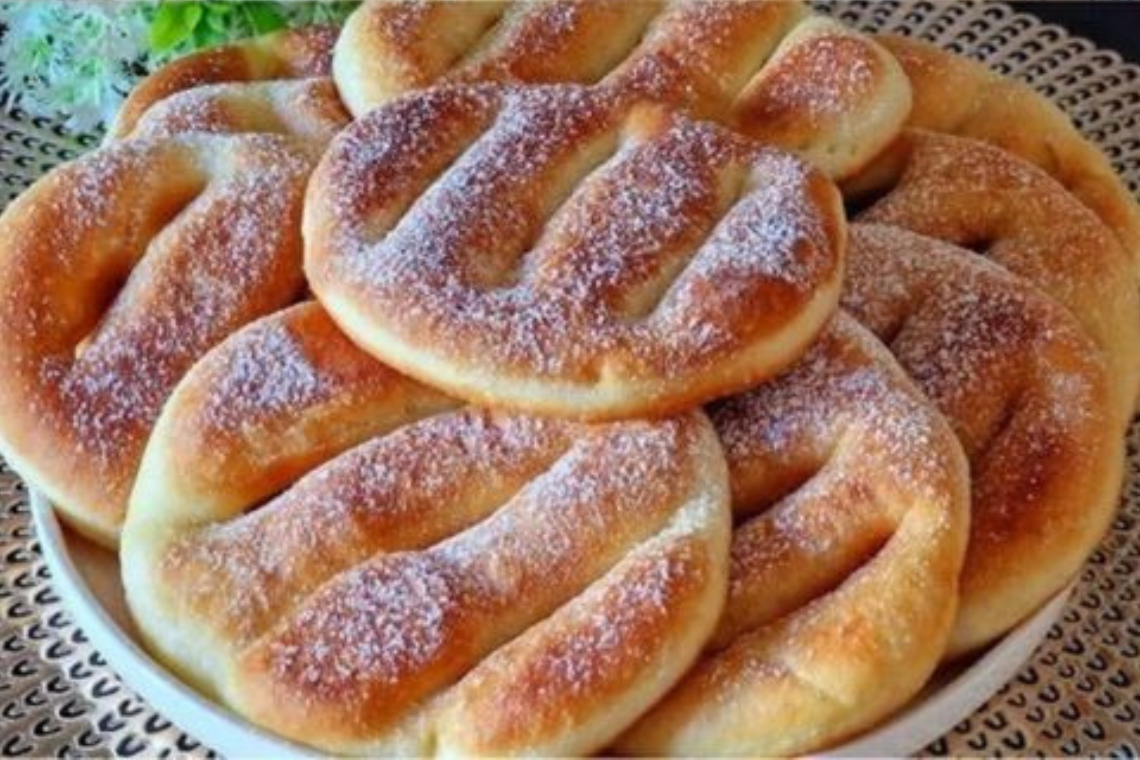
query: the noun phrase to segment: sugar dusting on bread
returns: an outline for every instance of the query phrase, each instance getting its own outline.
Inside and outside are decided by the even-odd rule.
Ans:
[[[39,213],[23,216],[12,234],[40,241],[24,248],[21,266],[43,268],[49,285],[35,293],[23,285],[5,289],[4,320],[17,320],[26,343],[12,349],[13,380],[29,384],[27,406],[63,449],[75,451],[90,474],[81,475],[86,500],[120,512],[149,431],[167,395],[191,364],[235,327],[291,300],[301,279],[298,239],[300,201],[309,162],[283,139],[265,136],[223,137],[191,136],[113,144],[61,169],[35,186],[25,198]],[[163,172],[176,172],[179,182],[160,183]],[[18,225],[38,224],[32,231]]]
[[[553,212],[544,211],[543,199],[588,143],[607,139],[628,117],[621,102],[572,86],[526,90],[466,90],[452,99],[474,99],[478,132],[463,131],[445,92],[403,102],[349,130],[325,161],[330,190],[317,200],[329,208],[331,226],[320,254],[317,285],[336,279],[373,314],[381,303],[390,328],[455,357],[479,347],[480,361],[553,375],[564,372],[596,376],[608,362],[681,375],[752,339],[731,326],[747,319],[744,312],[791,313],[834,273],[838,252],[830,200],[814,189],[811,170],[794,158],[756,149],[716,127],[672,117],[660,127],[627,138]],[[439,176],[420,176],[433,153],[411,145],[411,129],[451,147],[457,131],[466,133],[451,164],[433,167]],[[363,134],[369,135],[367,150],[356,150]],[[629,212],[612,214],[611,203]],[[550,222],[537,240],[541,220]],[[772,291],[770,308],[760,303]]]
[[[278,499],[234,522],[211,527],[177,542],[168,556],[164,572],[179,580],[180,596],[196,616],[206,615],[237,644],[262,651],[276,674],[317,700],[363,695],[432,665],[438,655],[453,659],[469,637],[498,615],[521,621],[509,611],[526,602],[543,605],[529,614],[543,616],[590,587],[589,566],[602,573],[648,537],[661,532],[691,486],[694,419],[622,423],[598,428],[471,410],[437,417],[366,444],[310,474]],[[648,604],[639,617],[649,620],[653,597],[683,587],[680,565],[640,590],[627,591]],[[658,552],[698,530],[707,515],[691,525],[679,525],[654,539]],[[472,639],[459,675],[496,645]],[[615,622],[591,636],[625,638]],[[463,498],[473,500],[467,509],[449,503]],[[595,557],[592,566],[574,558]]]
[[[786,452],[807,453],[821,469],[849,430],[860,430],[899,486],[924,499],[947,494],[945,478],[948,451],[936,443],[943,434],[937,417],[876,342],[843,318],[832,326],[793,368],[774,380],[748,392],[713,405],[709,412],[725,447],[732,477],[742,478],[762,460],[772,469],[771,478],[781,478],[780,469],[800,464],[782,459]],[[870,455],[869,450],[849,453],[858,456]]]

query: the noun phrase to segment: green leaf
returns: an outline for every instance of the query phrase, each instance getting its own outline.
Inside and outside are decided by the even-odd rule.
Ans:
[[[203,15],[203,9],[200,3],[182,2],[161,2],[157,10],[150,31],[150,43],[153,50],[164,51],[175,47],[190,38]]]
[[[244,2],[239,6],[243,11],[255,34],[263,34],[286,27],[286,20],[272,2]]]
[[[206,10],[205,21],[199,28],[204,26],[223,35],[233,30],[237,21],[234,10],[231,6],[227,6],[223,9],[218,9],[211,7],[219,4],[215,3],[209,3]]]
[[[196,49],[211,47],[222,44],[229,41],[229,36],[223,31],[216,30],[205,25],[199,25],[195,30],[192,37],[193,45]]]

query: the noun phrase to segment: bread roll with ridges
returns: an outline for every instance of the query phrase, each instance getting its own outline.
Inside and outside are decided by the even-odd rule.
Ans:
[[[843,487],[837,471],[872,478],[873,458],[859,466],[859,445],[872,441],[908,446],[904,455],[894,451],[896,476],[914,466],[951,497],[943,541],[932,540],[930,557],[940,566],[961,549],[964,463],[952,435],[902,378],[880,346],[846,317],[813,350],[811,363],[753,393],[725,402],[718,414],[729,450],[735,452],[731,489],[744,516],[796,490],[829,454],[828,435],[848,425],[848,412],[862,419],[885,414],[877,432],[845,442],[837,464],[826,464],[812,482],[823,487],[788,497],[781,513],[799,515],[800,540],[789,540],[790,520],[777,521],[773,541],[759,540],[761,549],[783,555],[768,589],[783,596],[755,602],[741,562],[734,585],[738,611],[721,619],[722,637],[747,624],[749,611],[791,605],[868,557],[884,539],[891,517],[878,508],[860,523],[858,512],[835,512],[835,503],[866,507],[867,492]],[[352,438],[338,433],[340,420],[361,420],[377,436],[404,416],[417,420],[449,403],[434,392],[394,373],[340,337],[317,304],[306,304],[267,318],[231,338],[199,364],[179,389],[158,430],[134,499],[138,503],[193,504],[208,523],[237,512],[351,446]],[[278,509],[270,536],[256,516],[241,518],[247,525],[207,528],[200,540],[213,548],[194,552],[240,559],[205,563],[222,574],[202,572],[200,597],[216,601],[235,598],[216,590],[237,576],[246,590],[231,607],[240,612],[233,628],[249,631],[276,619],[280,611],[267,603],[297,573],[308,575],[310,564],[293,569],[295,534],[305,532],[304,546],[320,559],[335,554],[320,537],[343,535],[346,524],[413,544],[423,532],[441,530],[438,522],[378,525],[298,508]],[[898,656],[911,656],[910,667],[883,668],[871,650],[833,645],[832,651],[850,658],[842,667],[875,674],[878,690],[859,680],[869,699],[839,710],[839,731],[873,722],[925,679],[953,620],[955,571],[949,571],[949,584],[924,588],[936,614],[919,616],[922,635]],[[207,689],[224,666],[214,660],[192,661],[189,652],[218,653],[230,645],[191,614],[171,615],[160,575],[126,569],[133,609],[140,620],[179,620],[179,625],[140,624],[160,632],[150,643],[183,673]],[[493,691],[497,720],[473,721],[446,708],[447,735],[458,729],[500,736],[537,724],[531,689],[544,693],[566,688],[563,673],[541,668],[526,670],[522,700],[496,666],[459,703],[466,709]],[[164,567],[181,530],[141,519],[127,528],[124,553],[137,568]],[[329,503],[365,503],[356,485],[330,489],[314,480],[308,493]],[[443,745],[424,746],[415,724],[384,747],[423,754]],[[765,722],[738,738],[760,748],[784,730]],[[437,497],[412,490],[405,508],[414,512]],[[737,553],[754,556],[756,535],[739,532]],[[407,480],[438,487],[435,471],[418,470]],[[512,644],[495,656],[500,663],[534,647]],[[832,720],[809,699],[803,721]],[[241,472],[277,472],[250,489]],[[263,442],[271,438],[296,442],[285,456]],[[447,458],[456,443],[444,437],[430,447]],[[797,745],[805,749],[830,743],[826,727],[818,737]],[[790,551],[796,545],[821,548],[813,556]],[[912,412],[910,432],[891,427]],[[166,507],[144,512],[168,520],[172,512]],[[892,615],[906,610],[902,597],[893,597]],[[235,469],[217,466],[234,458],[242,461]],[[839,534],[837,552],[823,551]],[[764,525],[769,513],[746,524]],[[567,720],[556,708],[551,721]],[[931,578],[929,566],[915,577]]]
[[[801,362],[782,376],[747,393],[715,404],[708,410],[728,455],[735,518],[728,602],[709,649],[678,686],[616,743],[617,752],[642,755],[725,756],[795,755],[822,750],[880,722],[915,697],[941,659],[956,613],[959,575],[968,531],[968,469],[953,432],[875,338],[842,313]]]
[[[332,69],[344,100],[356,117],[407,92],[445,82],[553,83],[566,82],[589,84],[597,81],[622,61],[639,40],[652,18],[661,11],[661,3],[636,0],[601,0],[588,2],[507,3],[503,2],[452,3],[393,2],[364,4],[346,22],[336,46]]]
[[[269,317],[230,339],[196,366],[169,402],[148,447],[123,538],[123,579],[128,601],[148,647],[179,675],[262,726],[329,752],[371,754],[570,754],[600,750],[675,683],[705,644],[724,603],[730,526],[726,468],[715,432],[700,412],[657,422],[630,422],[594,427],[477,410],[443,411],[452,402],[371,360],[336,333],[318,305],[308,304]],[[247,514],[256,501],[283,488],[284,492]],[[348,418],[363,426],[347,434],[338,427]],[[376,437],[335,457],[369,432]],[[290,442],[277,449],[265,443],[267,436]]]
[[[797,152],[830,175],[840,179],[854,175],[896,139],[901,125],[910,111],[911,99],[902,71],[892,55],[861,34],[829,18],[814,15],[795,26],[734,101],[728,122],[747,136]]]
[[[522,88],[455,86],[413,94],[374,111],[339,134],[315,171],[306,201],[306,272],[316,297],[354,341],[402,372],[469,401],[585,420],[666,414],[752,385],[794,361],[834,311],[841,282],[845,222],[837,190],[825,176],[789,154],[758,146],[712,124],[694,122],[659,108],[618,100],[598,89],[561,86]]]
[[[294,143],[275,136],[197,136],[130,141],[105,147],[47,174],[7,208],[0,220],[0,323],[9,339],[0,357],[0,446],[6,459],[54,502],[70,525],[106,546],[115,545],[129,492],[150,429],[168,393],[199,356],[241,325],[291,303],[302,288],[300,220],[303,191],[312,163]]]
[[[310,301],[273,313],[235,333],[197,363],[189,380],[178,391],[177,411],[166,416],[162,435],[179,444],[167,450],[161,464],[142,469],[146,476],[135,485],[134,497],[146,501],[169,500],[172,504],[219,503],[222,515],[238,505],[258,504],[289,487],[312,468],[357,445],[401,425],[457,407],[460,403],[393,371],[353,345],[317,303]]]
[[[1109,376],[1102,355],[1072,316],[1029,284],[968,251],[895,228],[860,224],[852,226],[850,269],[843,300],[844,307],[889,344],[902,365],[949,419],[970,458],[972,475],[971,537],[963,574],[960,613],[949,648],[950,657],[978,648],[1014,627],[1068,584],[1106,531],[1115,511],[1123,474],[1124,443],[1113,421]]]
[[[635,94],[671,104],[699,118],[717,119],[755,137],[803,153],[834,177],[847,177],[859,170],[896,136],[911,106],[908,79],[893,58],[870,38],[810,13],[805,5],[795,2],[642,2],[638,0],[556,0],[552,2],[482,3],[366,2],[347,20],[333,59],[334,77],[348,107],[357,117],[412,90],[440,83],[599,83],[626,98]]]
[[[274,80],[303,80],[313,78],[328,78],[331,72],[331,53],[339,32],[335,26],[313,26],[292,30],[282,30],[232,44],[208,49],[178,58],[155,71],[136,85],[120,109],[114,122],[108,130],[108,141],[120,140],[134,132],[140,120],[155,105],[172,96],[207,85],[259,82]],[[339,108],[339,98],[329,98],[330,92],[319,93],[325,102],[324,110]],[[228,88],[214,91],[226,93],[231,102],[239,98],[240,89]]]
[[[862,221],[896,226],[974,250],[1031,282],[1069,310],[1104,353],[1108,366],[1118,431],[1129,424],[1140,392],[1140,301],[1127,252],[1100,219],[1046,173],[1012,154],[979,141],[910,129],[894,150],[900,159],[897,175],[874,204],[857,217]]]
[[[907,123],[912,127],[955,134],[991,143],[1030,162],[1052,176],[1111,228],[1128,254],[1136,274],[1140,277],[1140,206],[1101,150],[1082,136],[1062,109],[1024,83],[1000,75],[981,64],[926,42],[893,35],[877,35],[876,40],[896,57],[909,79],[915,101]]]
[[[132,138],[161,136],[194,132],[217,133],[242,133],[251,132],[272,133],[291,136],[320,150],[351,120],[340,102],[331,78],[304,79],[203,85],[171,95],[157,102],[140,116],[128,136]]]

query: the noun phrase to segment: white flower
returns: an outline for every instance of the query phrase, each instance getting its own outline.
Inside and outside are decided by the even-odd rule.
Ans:
[[[91,132],[110,120],[136,80],[147,57],[147,23],[141,5],[131,3],[97,2],[71,2],[48,0],[44,2],[20,2],[0,3],[0,23],[7,27],[0,41],[0,61],[4,62],[0,85],[12,102],[32,114],[64,119],[67,127],[78,132]]]
[[[258,32],[242,6],[200,2],[208,19],[188,37],[157,52],[151,50],[151,25],[156,13],[156,2],[116,2],[112,0],[38,0],[0,3],[0,104],[19,106],[31,114],[63,122],[67,128],[77,132],[93,132],[109,123],[139,77],[174,57],[205,45],[216,44]],[[274,6],[276,14],[292,25],[343,20],[355,3],[335,2],[331,3],[291,3]]]

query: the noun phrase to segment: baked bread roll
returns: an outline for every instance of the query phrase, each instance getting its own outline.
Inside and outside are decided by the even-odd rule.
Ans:
[[[624,101],[599,88],[456,86],[415,93],[370,113],[337,136],[312,177],[305,213],[306,271],[312,291],[354,341],[402,372],[471,402],[580,419],[604,419],[669,413],[752,386],[797,359],[835,309],[841,282],[845,219],[838,192],[825,176],[791,155],[758,146],[712,124],[695,122],[657,107]]]
[[[176,59],[148,76],[133,88],[108,131],[107,139],[111,141],[124,138],[136,132],[146,114],[165,100],[211,85],[220,85],[208,89],[214,112],[232,113],[235,120],[252,121],[251,111],[267,111],[281,121],[271,130],[229,129],[212,131],[283,131],[286,127],[301,125],[308,131],[332,115],[348,121],[330,82],[332,48],[340,31],[335,26],[312,26],[290,30],[283,30],[228,45],[208,49]],[[300,107],[301,113],[291,112],[285,106],[290,102]],[[301,121],[304,115],[312,115],[314,122]],[[250,102],[243,102],[243,93],[249,93]],[[249,83],[260,83],[257,87],[246,88]],[[279,89],[270,83],[286,85]],[[185,100],[181,110],[188,108]],[[199,100],[208,98],[198,94]]]
[[[703,647],[724,606],[730,524],[725,459],[712,427],[700,411],[667,420],[591,426],[471,409],[448,412],[440,395],[377,364],[333,337],[318,305],[309,304],[274,315],[229,339],[194,368],[170,400],[148,447],[122,540],[123,579],[132,612],[149,647],[178,674],[260,725],[328,752],[367,754],[575,754],[600,750],[675,683]],[[363,407],[376,437],[334,458],[247,515],[261,495],[284,486],[271,472],[306,470],[357,419]],[[265,433],[284,437],[285,447],[264,446]],[[374,371],[368,380],[352,366],[370,361]]]
[[[927,130],[950,133],[991,143],[1015,154],[1047,172],[1095,214],[1115,233],[1131,260],[1136,273],[1140,276],[1140,206],[1102,152],[1081,134],[1059,107],[1027,85],[996,73],[984,65],[926,42],[893,35],[878,35],[876,40],[894,55],[905,71],[915,97],[907,125]]]
[[[857,217],[862,221],[893,225],[974,250],[1034,284],[1069,310],[1103,351],[1108,365],[1118,431],[1123,431],[1131,419],[1140,390],[1140,302],[1128,254],[1099,218],[1047,174],[1012,154],[978,141],[929,132],[908,131],[895,150],[893,177],[875,203]]]
[[[1068,584],[1108,528],[1116,507],[1123,474],[1124,442],[1114,421],[1110,377],[1100,352],[1071,315],[1031,285],[970,252],[896,228],[858,224],[852,226],[849,273],[842,302],[846,309],[887,342],[904,368],[949,419],[971,462],[972,496],[970,541],[962,579],[962,603],[949,648],[950,657],[978,648],[1014,627]]]
[[[287,135],[312,146],[318,154],[349,121],[330,78],[324,78],[204,85],[173,94],[156,103],[140,117],[126,137],[151,137],[194,132],[213,133],[240,133],[255,132]]]
[[[734,688],[679,718],[686,738],[669,737],[647,728],[617,746],[651,752],[798,752],[821,748],[883,718],[920,688],[941,656],[953,621],[966,527],[966,464],[952,433],[872,336],[842,316],[796,368],[756,390],[712,407],[730,459],[731,486],[739,523],[733,545],[730,603],[708,661],[713,662],[729,641],[764,638],[765,651],[738,644],[757,657],[757,667],[722,670]],[[381,440],[403,442],[394,462],[418,461],[414,475],[377,464],[369,481],[407,488],[398,517],[378,512],[360,480],[348,475],[360,455],[340,453],[371,436],[383,436],[403,420],[436,419],[453,402],[383,366],[342,337],[318,304],[308,303],[266,318],[233,336],[194,368],[171,401],[148,452],[124,537],[124,576],[135,613],[153,648],[184,677],[233,703],[231,694],[250,687],[228,664],[235,630],[266,630],[278,614],[294,614],[279,601],[296,584],[320,584],[325,565],[345,562],[341,544],[366,534],[376,541],[403,541],[416,530],[436,530],[446,516],[408,525],[452,486],[436,465],[419,462],[420,445],[430,441],[431,461],[450,462],[458,447],[475,456],[487,451],[465,438],[414,433],[428,428],[406,427]],[[502,724],[543,727],[548,712],[520,701],[534,696],[525,688],[518,694],[505,690]],[[351,750],[505,752],[504,745],[368,744]],[[705,714],[746,716],[724,733],[700,734],[689,721]],[[606,472],[639,480],[652,455],[633,464],[611,456]],[[324,735],[298,726],[289,734],[331,749]],[[242,510],[288,488],[286,494],[250,516],[234,517]],[[580,693],[585,686],[552,679],[548,691]],[[498,721],[468,713],[463,727],[500,726]],[[516,525],[516,541],[536,554],[525,525]],[[824,683],[843,699],[833,701],[805,683]],[[383,725],[390,712],[360,718]],[[592,517],[573,529],[592,530]],[[704,629],[704,616],[686,623]]]
[[[599,83],[625,96],[640,94],[687,110],[693,116],[722,121],[747,135],[798,152],[834,177],[847,177],[860,169],[895,138],[911,106],[906,77],[892,56],[870,38],[829,19],[811,15],[806,5],[796,2],[722,2],[699,0],[666,3],[635,0],[558,0],[534,3],[422,3],[377,1],[364,3],[348,20],[337,43],[333,62],[334,78],[347,105],[356,117],[405,93],[439,83]]]
[[[333,27],[318,26],[277,32],[181,57],[160,68],[137,84],[120,109],[107,134],[107,143],[126,138],[166,136],[194,132],[221,133],[261,132],[282,134],[298,139],[318,156],[330,139],[351,120],[330,77],[332,46],[339,31]]]
[[[283,138],[272,136],[221,137],[200,135],[129,141],[104,147],[48,174],[7,207],[0,219],[0,327],[7,339],[0,360],[0,451],[29,481],[51,499],[72,526],[105,546],[114,546],[142,450],[166,396],[195,360],[237,327],[294,301],[302,288],[300,222],[302,199],[311,164],[307,154]]]
[[[712,406],[709,413],[724,444],[729,463],[735,521],[728,598],[724,615],[705,655],[675,689],[615,744],[620,753],[684,756],[795,755],[822,750],[877,723],[908,702],[926,682],[942,656],[954,619],[968,523],[968,469],[952,432],[878,341],[842,313],[799,364],[772,382]]]

